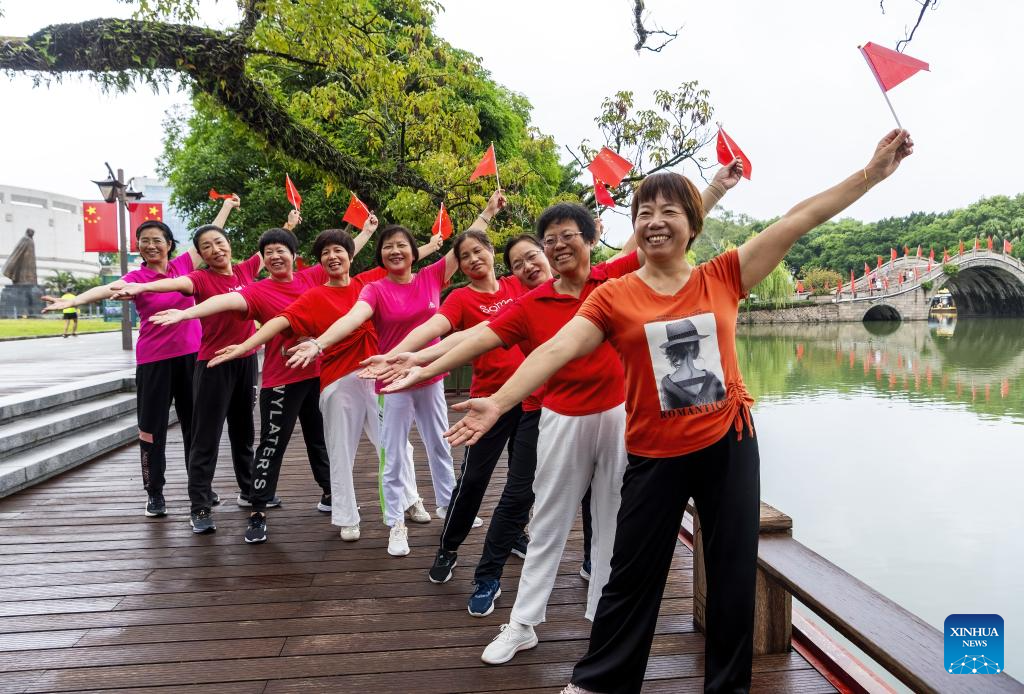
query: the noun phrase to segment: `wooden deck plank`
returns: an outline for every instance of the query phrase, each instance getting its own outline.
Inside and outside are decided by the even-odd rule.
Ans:
[[[215,484],[224,501],[214,512],[219,531],[212,536],[193,537],[187,525],[187,501],[178,429],[172,430],[169,448],[167,497],[172,514],[163,519],[144,519],[136,448],[131,446],[0,501],[0,692],[117,691],[188,694],[212,691],[247,693],[294,692],[551,692],[563,686],[587,643],[589,624],[582,618],[587,586],[577,575],[583,552],[579,525],[571,533],[544,624],[537,628],[542,644],[499,669],[483,665],[479,654],[510,614],[523,561],[510,557],[503,581],[503,596],[490,616],[475,620],[464,609],[486,529],[474,530],[461,549],[455,580],[437,587],[426,580],[442,523],[410,527],[411,555],[397,559],[386,554],[387,537],[376,496],[376,464],[366,443],[361,446],[356,485],[363,512],[363,538],[355,544],[341,543],[327,516],[314,510],[318,495],[300,444],[288,452],[279,490],[285,505],[269,512],[270,543],[252,548],[240,541],[248,513],[236,505],[226,446]],[[692,628],[692,555],[681,545],[676,553],[653,647],[646,691],[697,691],[701,690],[703,637]],[[755,659],[755,686],[767,691],[821,692],[834,690],[796,654]],[[487,521],[499,496],[505,470],[499,465],[480,514]],[[429,477],[417,446],[420,490],[430,492]]]

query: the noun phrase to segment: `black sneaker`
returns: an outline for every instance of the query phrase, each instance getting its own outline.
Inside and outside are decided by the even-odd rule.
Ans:
[[[218,493],[216,492],[212,492],[212,505],[215,506],[219,505],[221,503],[221,499]]]
[[[317,510],[321,512],[328,513],[332,513],[332,509],[331,494],[322,494],[321,498],[317,506]]]
[[[453,574],[453,570],[457,565],[457,553],[453,551],[450,552],[439,548],[433,564],[428,573],[428,577],[431,582],[437,584],[441,584],[445,583],[451,579]]]
[[[512,554],[525,560],[528,546],[528,537],[524,534],[518,537],[513,544],[510,550]]]
[[[245,542],[251,544],[267,542],[267,528],[266,515],[258,512],[251,515],[249,518],[248,526],[245,532],[244,537]]]
[[[148,517],[162,517],[166,515],[166,508],[164,498],[162,494],[158,494],[154,495],[149,495],[145,511],[145,515]]]
[[[247,508],[252,507],[251,500],[247,497],[240,494],[237,497],[236,502],[238,506]],[[266,505],[266,508],[276,508],[281,505],[282,501],[276,494]]]
[[[198,534],[203,534],[216,531],[216,527],[210,509],[203,509],[192,512],[190,516],[190,521],[193,533]]]

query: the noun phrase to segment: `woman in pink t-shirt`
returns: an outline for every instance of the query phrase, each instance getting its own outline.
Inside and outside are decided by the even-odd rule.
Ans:
[[[459,265],[452,250],[441,259],[415,273],[411,267],[419,258],[413,234],[406,227],[391,225],[380,231],[376,251],[377,264],[387,270],[388,276],[363,288],[354,307],[319,337],[293,348],[289,366],[302,366],[311,362],[326,349],[344,339],[367,320],[372,320],[378,335],[380,350],[386,352],[399,343],[411,331],[436,313],[440,304],[440,293]],[[415,488],[415,471],[408,453],[408,436],[414,419],[426,448],[439,518],[445,516],[455,482],[450,448],[442,436],[447,426],[447,406],[444,395],[442,375],[417,388],[383,400],[381,434],[383,453],[380,469],[386,522],[391,528],[388,551],[393,557],[409,554],[405,517],[420,523],[430,519],[418,497],[410,498],[407,490]],[[486,208],[470,228],[483,229],[506,201],[500,190],[492,195]]]
[[[173,403],[182,431],[186,471],[190,455],[193,408],[192,378],[202,334],[199,324],[163,327],[148,323],[148,317],[163,309],[191,307],[195,301],[190,297],[175,293],[162,295],[152,294],[135,297],[135,305],[141,320],[136,352],[137,414],[143,485],[147,493],[145,516],[160,517],[167,514],[163,494],[166,469],[166,439],[170,408]],[[128,273],[118,281],[91,289],[67,301],[43,297],[50,303],[45,310],[51,311],[115,298],[127,282],[147,282],[167,278],[179,278],[193,271],[202,258],[194,247],[172,259],[177,245],[171,229],[161,221],[149,220],[139,225],[135,231],[143,267]],[[222,226],[232,210],[239,205],[235,196],[225,201],[214,223]]]

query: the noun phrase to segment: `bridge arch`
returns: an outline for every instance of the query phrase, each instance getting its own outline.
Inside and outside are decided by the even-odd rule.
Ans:
[[[1008,268],[993,264],[963,263],[955,276],[944,276],[944,281],[937,284],[936,288],[943,287],[949,290],[957,309],[957,316],[962,317],[992,316],[997,317],[1024,316],[1024,281]]]
[[[902,317],[898,309],[889,304],[880,303],[872,306],[866,311],[862,319],[864,322],[875,321],[901,321]]]

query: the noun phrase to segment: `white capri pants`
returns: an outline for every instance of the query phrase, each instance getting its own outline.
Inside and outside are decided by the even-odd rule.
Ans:
[[[548,409],[542,409],[539,426],[536,474],[533,487],[535,494],[534,510],[530,526],[529,550],[522,571],[517,594],[510,618],[519,624],[536,625],[545,621],[547,603],[554,585],[565,544],[584,495],[590,486],[593,536],[591,546],[592,574],[589,584],[586,618],[592,621],[604,587],[608,580],[624,471],[627,463],[624,441],[625,427],[625,408],[622,404],[602,412],[581,416],[560,415]]]
[[[404,510],[417,501],[419,496],[408,497],[408,489],[416,490],[415,474],[409,441],[409,433],[414,420],[425,447],[437,506],[448,506],[455,484],[453,461],[449,445],[443,435],[448,427],[447,406],[444,395],[443,380],[423,387],[384,396],[381,433],[384,459],[381,464],[385,522],[389,527],[404,519]]]

